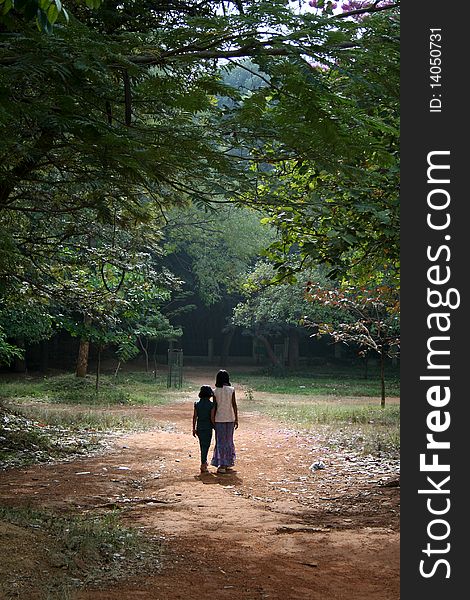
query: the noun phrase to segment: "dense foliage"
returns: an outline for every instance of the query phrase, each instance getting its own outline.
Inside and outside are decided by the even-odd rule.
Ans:
[[[371,273],[398,274],[398,143],[398,3],[363,3],[336,14],[332,5],[280,0],[203,1],[91,0],[62,4],[57,0],[3,0],[0,24],[0,236],[1,360],[13,359],[20,336],[8,316],[16,305],[43,315],[35,324],[34,340],[44,339],[52,321],[89,337],[138,336],[145,330],[152,339],[175,334],[165,314],[165,305],[179,282],[167,268],[163,252],[181,251],[181,238],[168,241],[168,230],[177,209],[198,212],[231,202],[264,211],[281,238],[267,240],[280,277],[290,274],[288,255],[299,254],[302,264],[326,263],[338,277],[366,277]],[[201,246],[214,253],[214,238],[193,230],[186,251],[196,257],[194,279],[201,290],[208,290],[207,273],[218,266],[201,260]],[[222,277],[210,293],[217,295],[227,288]],[[240,70],[248,74],[251,80],[240,85]],[[227,281],[236,277],[226,269]]]

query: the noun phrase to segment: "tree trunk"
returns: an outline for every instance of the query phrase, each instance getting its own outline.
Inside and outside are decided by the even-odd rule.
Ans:
[[[208,341],[208,354],[207,356],[209,364],[212,364],[214,356],[214,351],[213,353],[214,347],[213,338],[209,338]]]
[[[220,357],[220,365],[223,369],[227,366],[229,355],[230,348],[233,338],[235,332],[235,328],[231,328],[228,332],[224,334],[221,356]]]
[[[263,344],[266,350],[268,357],[273,365],[282,369],[284,367],[283,366],[274,352],[274,351],[269,341],[264,335],[260,334],[256,334],[256,336]]]
[[[153,371],[154,379],[157,379],[157,355],[158,341],[155,341],[153,353],[152,359],[153,357],[153,363],[154,369]]]
[[[299,366],[299,333],[296,329],[289,330],[288,360],[288,365],[290,369],[297,369]]]
[[[364,363],[364,379],[367,380],[368,378],[368,364],[369,358],[368,354],[366,354],[363,359]]]
[[[137,337],[138,341],[141,348],[143,352],[145,357],[146,371],[148,374],[149,370],[149,363],[148,344],[148,340],[146,340],[146,344],[144,345],[140,336]]]
[[[101,359],[102,345],[101,347],[101,343],[98,347],[98,352],[96,369],[95,390],[98,395],[100,379]]]
[[[81,338],[80,343],[77,363],[76,372],[76,377],[85,378],[87,374],[90,342],[88,340]]]
[[[77,362],[76,373],[76,377],[85,378],[87,374],[90,343],[89,339],[84,338],[80,338],[80,343]],[[91,318],[87,316],[84,316],[84,325],[87,326],[91,324]]]
[[[381,407],[384,408],[385,406],[385,377],[384,368],[385,358],[383,352],[381,352],[380,355],[380,367],[381,389]]]

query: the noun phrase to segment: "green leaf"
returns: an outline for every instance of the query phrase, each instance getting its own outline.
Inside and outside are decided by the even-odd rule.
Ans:
[[[348,244],[353,245],[357,242],[357,237],[352,234],[348,233],[346,233],[341,236]]]
[[[47,11],[47,18],[50,24],[53,25],[56,21],[59,15],[59,11],[57,7],[54,3],[52,3]]]
[[[13,5],[13,4],[12,0],[5,0],[1,8],[1,13],[2,15],[6,15],[11,9]]]

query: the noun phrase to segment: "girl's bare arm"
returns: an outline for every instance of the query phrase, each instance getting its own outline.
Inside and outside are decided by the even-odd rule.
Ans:
[[[238,427],[238,411],[235,394],[235,390],[232,395],[232,406],[234,411],[235,417],[235,429],[239,428]]]

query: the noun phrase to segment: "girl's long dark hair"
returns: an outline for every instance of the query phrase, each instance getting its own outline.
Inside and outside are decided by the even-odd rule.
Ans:
[[[222,387],[225,385],[231,385],[230,383],[229,376],[228,372],[224,370],[219,370],[216,376],[216,380],[215,385],[217,387]]]

